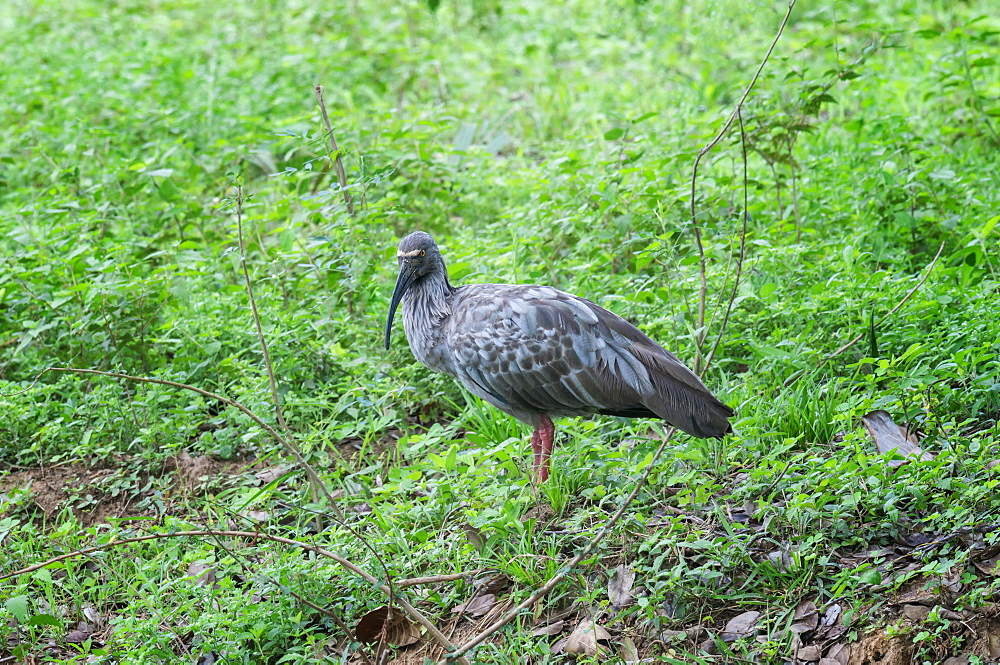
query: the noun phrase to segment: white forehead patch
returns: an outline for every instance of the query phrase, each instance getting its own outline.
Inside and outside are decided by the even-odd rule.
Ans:
[[[408,252],[401,252],[401,251],[397,253],[397,257],[413,257],[419,255],[421,252],[420,248],[415,250],[412,250]]]

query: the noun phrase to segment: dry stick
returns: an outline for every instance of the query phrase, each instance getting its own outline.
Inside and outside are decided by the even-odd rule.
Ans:
[[[943,250],[946,243],[942,242],[936,254],[923,275],[916,285],[909,291],[897,305],[875,322],[875,326],[880,324],[900,309],[928,278]],[[867,333],[863,332],[824,359],[825,360],[830,360],[848,349],[859,341]]]
[[[738,290],[740,283],[745,257],[747,228],[748,224],[748,177],[747,154],[744,127],[741,113],[738,108],[737,113],[740,129],[743,165],[743,183],[744,205],[739,254],[737,262],[734,283],[732,290],[717,337],[702,369],[702,377],[708,369],[723,338]]]
[[[528,598],[481,632],[475,635],[458,649],[445,655],[445,663],[452,660],[462,660],[465,654],[515,618],[523,610],[533,605],[543,598],[585,558],[589,555],[611,530],[623,515],[644,485],[666,446],[672,438],[676,430],[670,427],[642,476],[617,512],[601,528],[591,541],[571,561],[561,568],[559,572]]]
[[[126,544],[161,539],[179,537],[217,537],[221,536],[254,539],[262,539],[298,547],[330,559],[359,576],[384,593],[391,593],[391,589],[385,584],[350,561],[330,551],[315,545],[301,541],[259,532],[220,530],[195,530],[133,537],[78,550],[52,558],[46,561],[0,576],[0,581],[26,574],[64,560]],[[446,650],[453,651],[455,647],[431,622],[402,597],[397,597],[396,602],[415,620],[427,629],[428,633]],[[467,659],[461,658],[460,662],[464,665],[470,665]],[[88,370],[93,373],[108,374],[94,370]],[[208,396],[207,391],[200,391]]]
[[[352,198],[347,188],[347,182],[346,175],[341,156],[332,128],[328,115],[323,96],[323,87],[317,83],[314,88],[329,139],[331,150],[330,156],[333,161],[343,196],[348,212],[352,217],[356,216]]]
[[[397,581],[395,585],[396,589],[411,586],[460,580],[470,576],[481,573],[484,569],[479,569],[463,573],[449,574],[412,578]]]
[[[446,656],[446,661],[459,658],[514,619],[519,612],[533,605],[549,593],[577,565],[594,550],[626,511],[645,483],[652,469],[676,430],[671,427],[643,475],[621,507],[601,529],[590,543],[552,578],[536,592],[493,624],[469,640],[458,650]],[[740,113],[742,107],[766,63],[770,57],[794,7],[795,0],[790,0],[789,6],[776,36],[753,78],[726,124],[716,137],[700,151],[696,158],[692,175],[691,207],[692,221],[700,257],[701,287],[699,311],[699,329],[703,328],[707,293],[706,264],[700,232],[695,219],[695,200],[697,169],[700,159],[718,143]],[[699,341],[698,365],[701,365],[700,346]],[[741,241],[741,260],[743,252]],[[738,268],[742,267],[742,259]]]
[[[698,152],[693,167],[691,181],[690,208],[691,220],[699,255],[700,271],[700,281],[698,327],[696,343],[696,355],[695,372],[701,372],[702,359],[701,350],[704,339],[705,314],[707,294],[706,260],[700,230],[696,221],[696,188],[697,172],[701,159],[719,143],[728,131],[737,117],[770,57],[788,21],[796,0],[790,0],[787,11],[771,44],[747,88],[723,127],[713,139]]]
[[[269,381],[269,386],[274,403],[276,420],[284,432],[289,443],[298,448],[293,436],[284,418],[274,372],[255,299],[246,261],[246,250],[243,233],[242,216],[243,197],[242,184],[237,184],[236,205],[236,214],[241,267],[250,304],[258,340],[261,346],[265,368]],[[312,481],[312,476],[309,476],[313,502],[318,502],[319,496],[324,490],[323,486]],[[322,531],[321,517],[315,516],[317,531]],[[306,463],[303,456],[302,463]]]
[[[365,662],[365,665],[375,665],[369,657],[365,646],[357,637],[354,631],[346,625],[337,613],[313,603],[300,594],[288,587],[288,592],[300,602],[331,618],[341,629],[348,638],[358,643],[358,653]],[[246,577],[250,577],[252,573],[243,558],[235,552],[220,539],[214,538],[215,545],[220,548],[238,564]],[[280,589],[280,585],[268,576],[263,577],[269,582]]]
[[[255,299],[246,261],[246,249],[244,243],[242,219],[242,207],[244,199],[242,189],[242,184],[236,184],[236,212],[238,236],[240,251],[240,262],[257,334],[261,347],[270,389],[274,401],[276,421],[288,437],[289,442],[294,443],[291,433],[284,419],[274,372]],[[318,497],[319,489],[314,487],[314,500]]]

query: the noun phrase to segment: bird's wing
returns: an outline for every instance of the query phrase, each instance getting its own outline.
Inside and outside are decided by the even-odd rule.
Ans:
[[[593,410],[594,397],[587,386],[578,384],[578,371],[588,359],[586,345],[585,326],[596,319],[588,309],[559,297],[561,293],[551,288],[485,284],[460,288],[457,292],[448,326],[448,343],[459,379],[468,387],[501,408],[522,417],[527,413],[581,413]],[[575,339],[579,350],[572,347]]]
[[[596,412],[614,415],[660,417],[688,432],[701,436],[721,436],[728,428],[727,413],[731,414],[679,360],[620,317],[588,301],[547,287],[484,284],[464,287],[457,291],[448,328],[448,341],[458,378],[472,391],[512,414],[529,421],[531,414],[569,415]]]

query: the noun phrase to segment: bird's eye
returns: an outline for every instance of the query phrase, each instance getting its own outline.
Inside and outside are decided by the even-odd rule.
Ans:
[[[425,255],[425,250],[420,250],[419,255],[420,257],[424,257]]]

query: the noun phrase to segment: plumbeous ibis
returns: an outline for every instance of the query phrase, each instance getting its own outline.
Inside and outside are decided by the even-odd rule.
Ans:
[[[735,412],[714,396],[682,362],[621,317],[589,301],[549,287],[528,285],[480,284],[453,287],[448,279],[445,263],[432,236],[419,230],[403,238],[398,247],[399,274],[391,298],[385,332],[385,348],[389,348],[391,325],[401,301],[404,330],[414,357],[427,367],[455,378],[470,392],[534,428],[532,437],[534,481],[543,482],[548,479],[554,432],[553,418],[597,413],[616,416],[659,418],[696,438],[721,437],[732,429],[728,420]]]

